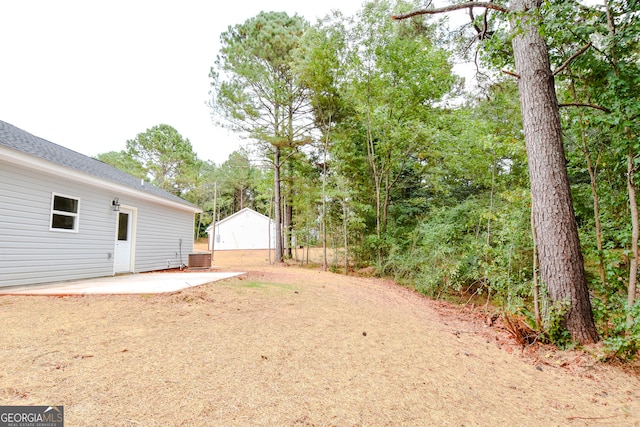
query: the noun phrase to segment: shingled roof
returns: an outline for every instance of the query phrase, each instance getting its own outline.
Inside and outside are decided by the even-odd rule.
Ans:
[[[79,153],[31,134],[6,122],[0,120],[0,146],[4,146],[54,163],[81,172],[155,196],[198,209],[198,207],[182,199],[147,182],[141,185],[141,180],[112,166],[95,159]]]

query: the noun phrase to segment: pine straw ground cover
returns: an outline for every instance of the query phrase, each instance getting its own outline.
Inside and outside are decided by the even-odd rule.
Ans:
[[[339,275],[295,267],[271,267],[263,254],[217,253],[214,263],[231,270],[247,268],[247,275],[171,294],[153,295],[58,297],[0,296],[0,405],[65,405],[66,426],[387,426],[609,425],[640,426],[640,381],[637,376],[598,362],[581,352],[557,352],[542,348],[534,352],[520,350],[500,329],[491,328],[459,308],[428,300],[384,280]]]

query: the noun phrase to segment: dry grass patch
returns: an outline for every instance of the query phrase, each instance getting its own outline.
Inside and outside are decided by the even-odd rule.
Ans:
[[[640,425],[640,382],[638,378],[592,360],[579,365],[555,363],[559,356],[526,357],[505,335],[451,306],[427,300],[381,279],[351,277],[293,267],[272,267],[261,254],[251,266],[246,257],[235,259],[228,253],[230,269],[243,262],[247,275],[171,294],[68,297],[0,297],[0,320],[4,328],[0,340],[0,405],[64,405],[68,426],[176,426],[180,425],[279,426],[556,425]]]

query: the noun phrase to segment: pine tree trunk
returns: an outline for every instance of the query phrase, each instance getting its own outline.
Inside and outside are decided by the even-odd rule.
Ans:
[[[322,217],[321,230],[322,234],[323,256],[323,270],[326,271],[328,270],[327,254],[327,235],[326,212],[326,192],[327,170],[327,151],[329,135],[327,130],[325,137],[323,149],[323,167],[322,190]]]
[[[293,208],[290,197],[288,199],[289,203],[285,203],[284,210],[284,217],[285,243],[284,256],[288,259],[293,259],[293,248],[294,244],[293,229]]]
[[[275,251],[274,262],[281,263],[283,259],[282,223],[281,212],[281,196],[280,191],[281,187],[280,170],[281,166],[280,161],[280,148],[274,145],[274,191],[275,233]]]
[[[599,340],[593,319],[586,279],[584,265],[572,203],[563,146],[559,111],[546,43],[540,34],[534,11],[539,8],[541,0],[512,0],[511,9],[515,12],[512,24],[516,33],[512,42],[517,73],[519,77],[519,89],[530,177],[532,200],[534,210],[540,271],[541,278],[548,288],[549,295],[553,303],[568,302],[570,306],[565,316],[565,326],[574,339],[582,343],[591,343]]]

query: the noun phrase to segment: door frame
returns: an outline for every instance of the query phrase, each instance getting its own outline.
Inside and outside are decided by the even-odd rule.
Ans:
[[[134,273],[135,271],[136,234],[137,224],[137,208],[132,206],[122,204],[119,210],[126,210],[130,215],[130,219],[131,223],[129,233],[130,231],[130,252],[129,267],[127,271],[116,272],[116,247],[118,239],[118,231],[119,211],[115,218],[114,231],[114,242],[113,275],[125,273]]]

